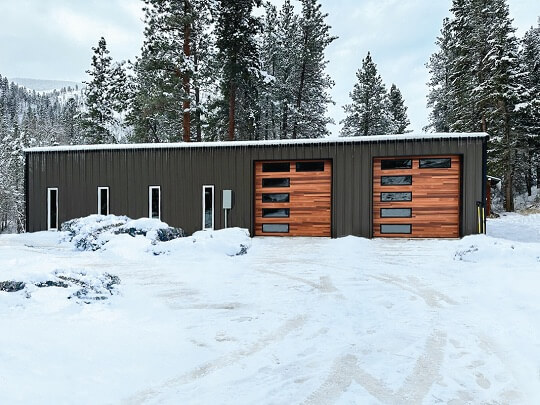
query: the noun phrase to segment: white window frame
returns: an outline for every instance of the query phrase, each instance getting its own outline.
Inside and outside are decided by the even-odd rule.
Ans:
[[[214,185],[203,185],[202,188],[202,229],[205,230],[214,230],[215,222],[215,200]],[[211,216],[212,220],[212,224],[210,228],[205,227],[205,207],[205,190],[208,188],[212,190],[212,214]]]
[[[110,211],[110,205],[109,207],[110,199],[110,192],[109,187],[98,187],[97,190],[97,213],[103,215],[109,215]],[[107,210],[106,214],[100,213],[101,205],[101,191],[103,190],[107,190]]]
[[[57,187],[50,187],[52,188],[47,188],[47,229],[51,231],[57,231],[58,229],[59,210],[58,209],[58,200],[59,192]],[[56,191],[56,222],[55,227],[52,227],[51,220],[51,191]]]
[[[148,206],[149,210],[148,217],[152,219],[152,191],[155,189],[159,190],[158,191],[158,220],[161,220],[161,186],[149,186],[148,191]]]

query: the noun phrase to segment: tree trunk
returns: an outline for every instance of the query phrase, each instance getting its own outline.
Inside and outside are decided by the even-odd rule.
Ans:
[[[190,142],[191,139],[190,128],[190,75],[189,71],[184,71],[182,79],[184,94],[184,99],[182,104],[183,110],[183,142]],[[188,18],[190,6],[189,0],[184,0],[184,17],[186,20],[184,23],[184,35],[183,48],[184,58],[188,60],[191,55],[190,42],[191,29],[191,25]]]
[[[505,209],[508,212],[514,212],[513,189],[512,173],[511,169],[507,169],[505,176],[506,177],[504,187],[504,193],[505,199],[504,203]]]
[[[526,166],[527,164],[526,175],[526,183],[527,193],[529,197],[532,196],[533,178],[533,169],[531,144],[528,141],[527,159]]]
[[[280,137],[281,139],[285,139],[287,138],[288,124],[288,106],[286,102],[283,106],[283,112],[282,127]]]
[[[236,96],[236,85],[233,79],[230,83],[229,94],[229,111],[228,134],[228,141],[235,141],[235,118]]]
[[[194,93],[195,97],[196,111],[195,113],[196,117],[196,141],[201,143],[202,137],[201,112],[200,107],[200,89],[199,85],[197,81],[195,81]],[[195,34],[193,50],[194,68],[194,74],[197,79],[198,76],[199,64],[199,60],[197,42],[197,38]],[[199,32],[196,29],[195,32]]]
[[[297,113],[297,115],[300,110],[305,79],[305,73],[307,66],[305,60],[303,61],[300,79],[300,82],[298,91],[296,105]],[[293,140],[297,138],[297,116],[294,121],[293,131],[292,136]]]
[[[499,106],[504,118],[504,134],[506,146],[506,151],[505,174],[504,195],[505,199],[504,203],[506,212],[514,212],[513,184],[514,169],[513,156],[514,150],[511,135],[511,129],[509,119],[509,113],[507,110],[505,100],[499,100]]]
[[[307,66],[306,58],[307,58],[306,52],[307,52],[308,43],[309,35],[306,27],[304,27],[303,40],[303,49],[302,51],[303,59],[300,77],[300,81],[297,96],[296,104],[297,114],[300,110],[301,105],[306,72]],[[297,138],[297,116],[294,120],[292,138],[295,139]]]
[[[266,106],[264,114],[265,116],[265,123],[264,136],[264,140],[268,140],[269,138],[269,119],[270,121],[269,114],[270,114],[268,106],[269,106],[269,98],[267,95],[266,100]]]
[[[536,168],[536,179],[537,191],[537,193],[539,189],[540,191],[540,163]]]

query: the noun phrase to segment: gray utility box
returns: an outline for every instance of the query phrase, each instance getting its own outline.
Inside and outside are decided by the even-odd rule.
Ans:
[[[233,195],[232,190],[223,190],[222,193],[222,199],[223,209],[232,209],[232,193]]]

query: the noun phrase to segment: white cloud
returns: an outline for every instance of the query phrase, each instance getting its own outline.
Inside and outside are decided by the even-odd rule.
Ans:
[[[102,36],[106,38],[108,42],[115,43],[119,45],[126,45],[130,43],[134,35],[128,30],[104,19],[99,20],[93,16],[65,8],[60,8],[51,11],[50,18],[58,34],[63,36],[82,45],[87,45],[89,42],[94,43]]]

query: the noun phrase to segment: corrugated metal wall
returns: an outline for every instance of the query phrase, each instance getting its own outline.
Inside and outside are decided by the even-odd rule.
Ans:
[[[332,205],[332,235],[336,237],[348,235],[371,237],[372,229],[372,162],[374,157],[451,154],[462,155],[462,188],[461,235],[473,234],[477,232],[476,202],[482,199],[482,156],[483,138],[474,137],[455,139],[391,140],[380,142],[316,143],[312,144],[236,146],[232,143],[226,146],[212,147],[204,146],[187,148],[106,150],[46,152],[27,152],[28,178],[27,190],[28,218],[28,231],[46,230],[47,200],[47,187],[59,187],[59,222],[97,212],[97,186],[110,186],[110,214],[127,215],[133,218],[148,216],[148,185],[161,185],[162,220],[173,226],[179,226],[190,234],[202,228],[202,185],[215,185],[215,228],[219,229],[224,227],[224,216],[221,207],[221,190],[232,189],[234,193],[234,206],[229,215],[229,225],[253,229],[253,191],[254,161],[262,160],[331,159],[333,164]]]

